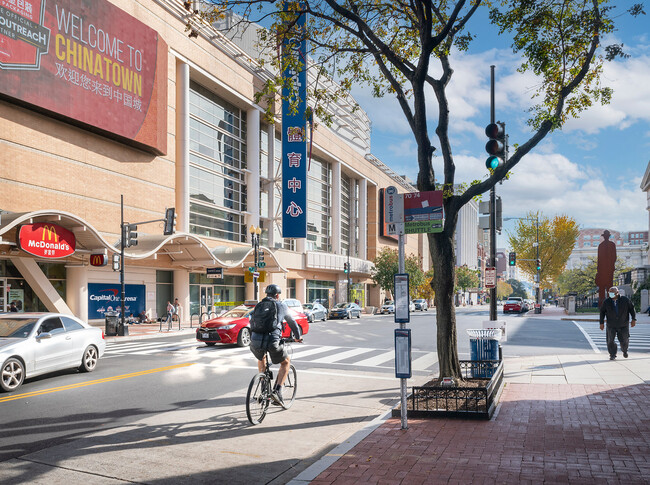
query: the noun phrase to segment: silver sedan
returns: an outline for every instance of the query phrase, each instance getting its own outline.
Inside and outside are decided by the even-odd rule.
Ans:
[[[89,372],[95,369],[99,359],[103,354],[106,346],[103,329],[92,327],[73,316],[54,313],[10,313],[0,315],[0,387],[3,391],[10,392],[16,390],[28,378],[68,368],[79,368],[80,371]]]

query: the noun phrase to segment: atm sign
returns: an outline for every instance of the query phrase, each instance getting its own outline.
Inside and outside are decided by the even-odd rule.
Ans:
[[[36,224],[21,225],[18,231],[17,244],[22,250],[34,256],[53,259],[66,257],[75,253],[76,241],[74,234],[69,230],[55,224],[49,223],[34,223]]]

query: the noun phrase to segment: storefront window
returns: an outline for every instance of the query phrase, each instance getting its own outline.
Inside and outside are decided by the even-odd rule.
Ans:
[[[331,217],[331,196],[332,198],[331,185],[332,174],[330,164],[321,161],[317,159],[313,159],[311,163],[311,167],[308,174],[308,193],[307,250],[329,252],[331,249],[331,242],[330,242],[332,218]]]
[[[208,278],[205,274],[199,273],[190,273],[190,315],[195,315],[199,316],[204,313],[210,316],[243,304],[245,299],[245,285],[243,276],[233,275],[224,275],[223,279],[218,279]]]
[[[173,289],[173,271],[156,270],[156,312],[158,317],[164,317],[167,313],[167,302],[174,302]]]
[[[322,302],[329,302],[330,291],[334,292],[335,286],[335,282],[331,281],[319,280],[307,280],[307,302],[313,302],[316,300],[322,300]]]
[[[296,280],[294,279],[287,279],[287,289],[286,294],[287,292],[286,298],[291,298],[295,299],[296,297]]]
[[[10,260],[2,260],[0,263],[0,280],[2,280],[0,287],[0,311],[8,311],[11,303],[13,301],[20,312],[47,312],[47,308]],[[49,263],[39,262],[38,265],[61,298],[65,299],[66,295],[66,274],[65,265],[61,263]]]

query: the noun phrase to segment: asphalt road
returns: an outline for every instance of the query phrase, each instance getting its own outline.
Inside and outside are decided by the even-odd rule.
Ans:
[[[39,450],[62,449],[91,433],[102,431],[109,436],[121,435],[119,451],[139,452],[143,443],[161,440],[200,450],[207,440],[219,439],[230,454],[217,464],[210,460],[209,467],[220,466],[224,474],[220,479],[229,480],[241,474],[238,463],[272,460],[275,467],[265,468],[264,483],[284,483],[370,420],[391,408],[399,399],[399,381],[394,377],[393,332],[396,327],[391,314],[348,320],[334,320],[313,323],[304,344],[293,344],[294,362],[298,370],[299,384],[296,405],[289,411],[273,410],[261,426],[252,428],[245,419],[244,402],[247,384],[256,371],[255,362],[248,350],[230,346],[207,347],[194,341],[191,334],[109,344],[107,353],[93,373],[63,372],[30,380],[17,392],[0,396],[0,462],[15,458],[40,460]],[[535,318],[530,315],[498,315],[507,322],[509,337],[503,348],[504,356],[537,355],[590,351],[590,345],[578,328],[569,322]],[[411,314],[413,375],[408,385],[417,384],[437,372],[435,311]],[[294,426],[295,431],[290,441],[297,451],[294,460],[278,460],[273,448],[257,451],[265,457],[251,456],[244,446],[255,434],[271,432],[274,438]],[[478,328],[489,318],[486,310],[459,307],[457,323],[460,359],[469,358],[469,341],[465,329]],[[182,423],[151,426],[164,416],[184,416]],[[175,430],[189,424],[197,437],[180,439]],[[139,437],[127,438],[126,428]],[[192,478],[201,481],[201,476],[195,473]]]

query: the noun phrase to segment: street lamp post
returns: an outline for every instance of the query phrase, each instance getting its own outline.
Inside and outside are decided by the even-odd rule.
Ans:
[[[251,236],[251,242],[253,250],[254,258],[254,270],[253,275],[254,295],[254,299],[258,301],[258,278],[256,275],[258,271],[258,260],[260,239],[260,235],[262,231],[260,227],[256,227],[251,225],[249,229]]]

